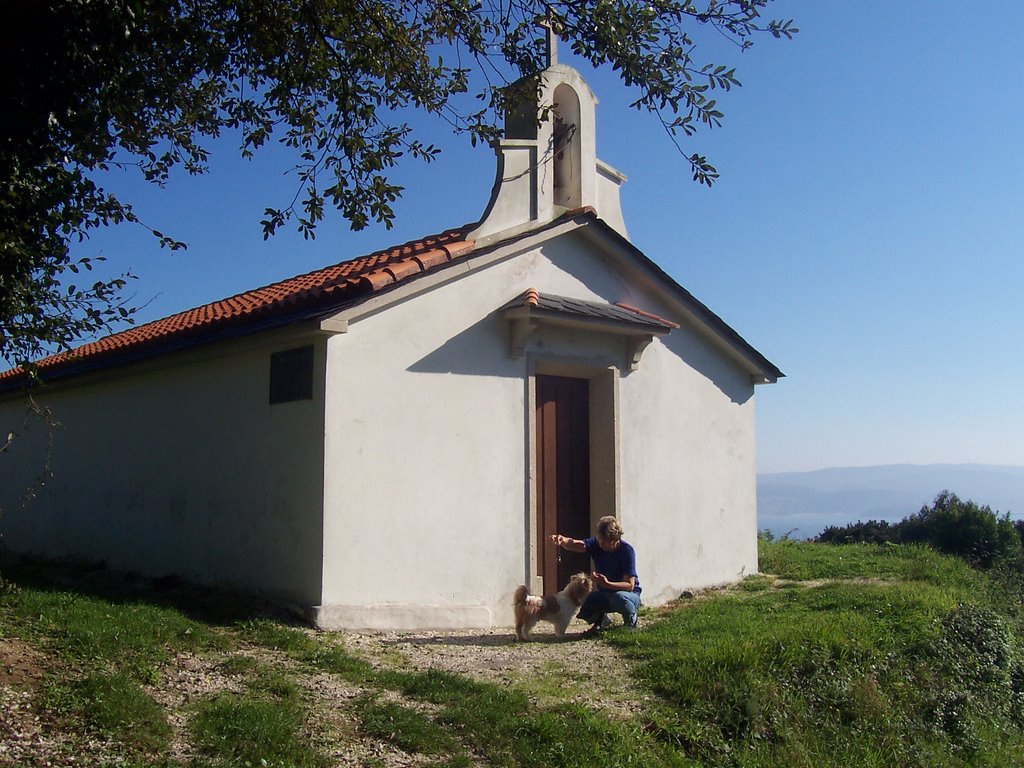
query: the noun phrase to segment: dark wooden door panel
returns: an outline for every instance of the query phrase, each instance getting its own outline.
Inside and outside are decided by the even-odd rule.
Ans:
[[[590,511],[589,394],[589,382],[585,379],[549,376],[536,376],[536,414],[538,537],[538,566],[546,594],[553,594],[563,587],[573,573],[589,570],[589,558],[584,554],[559,551],[547,538],[549,534],[558,533],[581,539],[589,535]]]

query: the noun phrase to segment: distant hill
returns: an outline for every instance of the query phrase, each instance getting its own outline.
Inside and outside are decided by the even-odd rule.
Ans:
[[[821,532],[825,527],[869,519],[897,521],[927,505],[943,490],[952,491],[962,499],[969,499],[1015,518],[1024,516],[1024,467],[969,464],[906,465],[868,467],[832,468],[808,472],[758,474],[757,483],[759,529],[767,529],[779,536],[789,533],[792,538],[810,538]]]

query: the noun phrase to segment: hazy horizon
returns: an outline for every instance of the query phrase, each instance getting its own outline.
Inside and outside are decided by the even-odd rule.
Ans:
[[[795,531],[794,538],[810,538],[831,524],[839,526],[872,519],[895,522],[931,504],[939,493],[948,491],[1015,518],[1024,516],[1024,465],[936,464],[896,464],[865,467],[834,467],[802,472],[757,473],[758,530],[768,529],[778,536]]]
[[[769,472],[758,471],[758,476],[765,475],[798,474],[808,474],[833,470],[844,470],[849,469],[856,470],[889,467],[972,467],[996,469],[1024,470],[1024,464],[999,464],[972,462],[936,462],[926,463],[906,461],[886,464],[852,464],[848,465],[820,467],[812,469],[798,470],[788,470]]]

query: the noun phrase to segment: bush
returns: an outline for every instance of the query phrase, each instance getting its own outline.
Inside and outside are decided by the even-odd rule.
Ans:
[[[833,526],[827,527],[815,540],[821,543],[838,544],[865,543],[881,544],[890,543],[900,543],[898,525],[892,525],[887,521],[870,520],[866,522],[858,521],[843,527]]]
[[[940,623],[940,633],[933,646],[931,664],[940,674],[941,686],[935,686],[925,694],[932,699],[925,706],[925,721],[946,733],[955,749],[969,754],[979,747],[978,727],[983,721],[1001,728],[1020,724],[1024,677],[1016,637],[1006,619],[993,609],[964,603],[945,616]]]
[[[1024,560],[1020,525],[1009,520],[1008,514],[1000,516],[987,506],[982,506],[970,500],[962,501],[953,493],[945,490],[936,497],[932,507],[924,506],[919,512],[893,524],[883,521],[858,522],[847,526],[826,528],[815,540],[819,542],[832,544],[873,543],[926,544],[944,553],[959,556],[975,567],[985,569],[998,565],[1019,568]]]

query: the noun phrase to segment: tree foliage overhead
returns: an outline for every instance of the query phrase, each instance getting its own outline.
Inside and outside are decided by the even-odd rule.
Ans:
[[[507,84],[543,69],[544,43],[540,20],[548,17],[566,46],[593,65],[611,67],[638,94],[633,106],[653,112],[673,137],[690,137],[700,127],[719,126],[723,115],[711,93],[740,85],[733,68],[698,58],[697,40],[705,31],[745,49],[757,35],[789,38],[797,29],[788,21],[761,18],[771,0],[575,0],[547,3],[524,0],[38,0],[7,5],[0,157],[0,356],[16,365],[105,328],[133,312],[122,297],[126,278],[78,284],[70,278],[91,268],[91,261],[72,258],[69,246],[102,225],[138,221],[130,205],[102,189],[103,171],[130,168],[160,186],[179,168],[194,175],[207,171],[209,141],[227,131],[238,136],[241,154],[248,157],[272,140],[291,148],[298,174],[294,198],[279,207],[268,207],[262,224],[265,238],[289,222],[310,238],[331,206],[356,230],[376,221],[390,227],[401,188],[389,180],[389,171],[403,156],[431,160],[439,149],[421,142],[407,119],[410,114],[430,113],[476,143],[495,140]],[[702,155],[686,155],[696,181],[711,185],[718,173]],[[172,237],[153,230],[163,247],[184,247]]]

